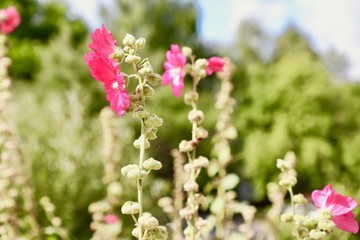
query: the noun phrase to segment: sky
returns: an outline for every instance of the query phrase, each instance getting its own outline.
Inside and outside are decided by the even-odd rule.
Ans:
[[[342,54],[347,55],[350,61],[349,76],[360,81],[360,0],[196,0],[196,5],[201,14],[201,20],[198,24],[200,32],[200,36],[203,41],[219,45],[230,43],[235,37],[239,24],[246,19],[250,18],[258,20],[266,32],[274,36],[279,36],[290,24],[299,28],[308,38],[312,47],[320,53],[333,49]],[[101,19],[98,14],[99,3],[110,5],[115,0],[65,0],[71,7],[71,13],[82,16],[89,24],[93,28],[97,27],[101,25]]]

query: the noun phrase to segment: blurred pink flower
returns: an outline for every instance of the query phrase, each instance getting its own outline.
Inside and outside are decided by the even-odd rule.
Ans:
[[[322,210],[329,209],[332,215],[332,219],[336,226],[338,228],[344,231],[355,233],[357,233],[359,229],[358,222],[354,218],[352,211],[357,205],[356,201],[352,198],[338,194],[334,189],[333,191],[331,184],[325,186],[323,190],[314,190],[312,193],[312,198],[315,204],[318,208]]]
[[[114,53],[115,50],[113,50],[117,47],[116,43],[116,39],[115,41],[111,32],[107,30],[104,24],[102,24],[102,28],[97,28],[91,35],[92,41],[89,45],[89,48],[93,50],[95,53],[109,57],[110,54]]]
[[[107,214],[104,219],[105,223],[108,224],[115,224],[119,223],[120,220],[119,219],[117,216],[118,215],[112,214]]]
[[[21,19],[19,14],[15,7],[13,6],[11,6],[5,9],[0,9],[0,32],[4,34],[8,34],[14,31],[16,27],[20,24]]]
[[[223,69],[225,62],[222,58],[218,57],[214,56],[216,57],[212,57],[208,59],[207,58],[208,65],[206,69],[206,74],[209,75],[213,74],[215,72],[219,72],[223,71]]]
[[[166,52],[166,60],[164,64],[165,72],[162,76],[162,84],[163,86],[167,85],[171,83],[173,92],[176,97],[180,97],[182,89],[184,88],[184,80],[185,72],[184,70],[186,62],[186,58],[178,45],[172,44],[170,50]]]
[[[107,95],[107,99],[110,103],[110,107],[112,110],[117,112],[119,116],[122,116],[130,106],[131,102],[128,93],[125,89],[125,82],[122,74],[116,74],[115,78],[113,81],[109,81],[104,83],[104,88]]]
[[[97,80],[103,83],[110,82],[115,78],[115,76],[120,69],[120,66],[117,64],[111,59],[102,55],[100,55],[92,52],[86,54],[85,57],[86,62],[90,69],[91,75]]]

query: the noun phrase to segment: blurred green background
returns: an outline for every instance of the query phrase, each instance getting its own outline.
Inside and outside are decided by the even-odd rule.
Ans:
[[[200,41],[197,25],[199,14],[193,2],[164,0],[152,1],[134,0],[130,1],[116,0],[116,14],[105,7],[101,9],[104,21],[119,42],[127,32],[147,39],[147,46],[142,55],[150,59],[157,73],[162,73],[165,54],[171,43],[192,47],[197,57],[230,56],[238,68],[233,79],[234,88],[233,95],[237,102],[233,119],[239,138],[232,142],[232,151],[235,159],[230,170],[240,175],[239,198],[249,201],[262,209],[267,207],[266,183],[277,179],[276,159],[284,156],[287,151],[293,150],[299,159],[297,167],[299,178],[295,191],[308,194],[314,189],[319,189],[331,182],[338,191],[359,200],[360,173],[360,119],[358,115],[360,108],[360,85],[356,82],[348,81],[344,72],[344,57],[336,52],[321,57],[310,47],[308,39],[296,28],[291,26],[277,39],[271,39],[256,21],[246,20],[238,27],[236,38],[231,46],[215,47]],[[99,112],[107,103],[101,85],[92,78],[84,60],[91,31],[83,21],[67,15],[69,7],[60,1],[1,0],[0,9],[15,4],[22,17],[21,25],[9,38],[9,56],[12,60],[10,75],[13,81],[13,98],[14,117],[20,138],[21,149],[25,160],[31,163],[32,179],[36,200],[47,194],[54,203],[73,239],[89,239],[91,218],[87,210],[89,204],[105,197],[105,190],[101,180],[103,173],[101,161],[102,142]],[[163,163],[164,167],[156,178],[163,191],[151,195],[153,199],[146,204],[154,205],[159,197],[167,195],[171,189],[172,165],[171,149],[177,147],[180,141],[190,137],[190,125],[187,120],[188,107],[184,105],[182,100],[174,97],[169,87],[158,86],[155,97],[149,100],[149,109],[164,119],[164,126],[159,129],[158,138],[148,152]],[[200,82],[200,108],[204,111],[206,118],[204,125],[212,136],[218,112],[213,106],[215,95],[219,88],[219,82],[214,76]],[[133,132],[121,141],[125,147],[122,155],[124,159],[135,158],[137,153],[131,144],[139,130],[138,123],[129,116],[119,119],[119,134],[127,127]],[[209,157],[211,148],[210,141],[206,139],[200,146],[199,153]],[[264,57],[262,47],[269,45],[274,49],[271,55]],[[201,177],[204,184],[207,179],[205,175]],[[125,195],[124,200],[131,198]]]

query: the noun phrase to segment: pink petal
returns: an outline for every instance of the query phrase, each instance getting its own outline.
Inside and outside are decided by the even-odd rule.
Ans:
[[[330,184],[326,186],[325,186],[323,190],[314,190],[311,195],[315,205],[319,208],[321,209],[325,209],[327,208],[326,203],[328,198],[331,194],[332,190],[333,191],[331,186]]]
[[[335,191],[333,191],[326,201],[326,204],[327,208],[331,209],[332,214],[333,216],[342,215],[352,211],[357,205],[356,201],[353,198],[345,196],[339,194]]]
[[[219,72],[223,71],[223,66],[224,68],[225,63],[224,59],[214,56],[216,57],[212,57],[207,60],[208,64],[206,71],[207,75],[211,75],[214,72]]]
[[[349,232],[356,234],[358,232],[359,228],[358,222],[354,219],[354,217],[353,213],[349,212],[349,213],[337,216],[333,216],[332,220],[333,220],[337,228],[338,228],[344,231]]]
[[[97,80],[104,83],[106,82],[110,82],[114,80],[119,69],[120,68],[113,60],[101,55],[99,55],[95,53],[87,53],[85,56],[86,62],[90,69],[91,75]]]
[[[105,55],[107,57],[114,52],[114,50],[116,46],[116,41],[115,41],[111,32],[107,30],[104,24],[102,24],[102,28],[101,29],[97,28],[91,35],[92,41],[89,45],[89,48],[93,50],[96,53],[101,55]]]
[[[5,20],[4,21],[0,21],[0,32],[5,33],[3,34],[8,34],[14,31],[19,24],[20,24],[21,18],[18,12],[14,6],[11,6],[6,9],[1,9],[0,11],[0,15],[4,15],[5,16]]]

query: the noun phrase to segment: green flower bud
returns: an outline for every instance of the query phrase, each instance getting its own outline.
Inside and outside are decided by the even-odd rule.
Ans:
[[[159,240],[164,240],[168,239],[168,235],[166,231],[166,228],[162,226],[159,226],[152,229],[150,229],[146,231],[146,236],[145,234],[144,239]]]
[[[145,119],[145,125],[149,127],[159,127],[163,125],[163,119],[154,114]]]
[[[294,215],[292,213],[288,212],[286,213],[285,213],[280,216],[281,222],[292,222],[294,219]]]
[[[121,208],[121,212],[124,214],[137,214],[139,211],[139,204],[136,202],[129,201],[125,202],[123,206]]]
[[[190,152],[194,150],[194,147],[192,141],[190,141],[182,140],[179,145],[179,148],[180,152]]]
[[[117,60],[117,62],[122,63],[125,57],[125,55],[124,50],[120,47],[116,47],[114,51],[114,53],[113,53],[109,56],[113,59]]]
[[[279,185],[287,188],[295,186],[297,182],[297,178],[291,175],[287,175],[279,181]]]
[[[314,219],[312,218],[306,218],[305,220],[304,218],[303,224],[304,226],[310,229],[312,229],[316,228],[318,222]]]
[[[147,230],[149,229],[153,229],[159,226],[159,224],[158,220],[154,217],[148,214],[144,214],[138,218],[138,224],[140,224],[143,228]]]
[[[335,228],[336,227],[334,222],[331,220],[320,220],[318,223],[318,228],[329,233],[333,231]]]
[[[293,200],[295,204],[298,204],[303,205],[307,203],[307,199],[305,198],[303,194],[299,193],[301,194],[297,194],[293,196]]]
[[[158,161],[152,158],[150,158],[148,159],[143,162],[143,166],[145,170],[157,170],[161,169],[162,165],[161,162]]]
[[[195,104],[196,104],[198,100],[199,96],[198,93],[193,91],[190,91],[185,93],[184,100],[185,104],[192,106],[190,105]]]
[[[123,40],[123,44],[126,46],[132,46],[130,47],[134,46],[134,45],[136,41],[135,37],[133,35],[126,33],[126,34]]]
[[[196,122],[197,124],[201,124],[204,119],[204,115],[202,111],[198,110],[191,110],[188,115],[188,119],[191,123]]]
[[[153,88],[146,84],[143,86],[143,91],[145,96],[149,97],[153,96],[155,92]]]
[[[133,116],[136,118],[141,119],[148,117],[150,114],[145,110],[144,110],[138,109],[140,110],[136,110],[133,112]]]
[[[131,179],[137,180],[140,179],[144,179],[148,175],[147,171],[137,168],[138,169],[133,168],[135,169],[132,169],[128,172],[126,176]]]
[[[324,220],[330,220],[332,218],[331,211],[332,210],[326,209],[322,210],[321,209],[319,216],[320,219],[322,220],[326,219]]]
[[[297,231],[300,237],[303,239],[308,236],[309,232],[309,229],[306,228],[302,226],[298,226],[300,227],[297,227]]]
[[[186,57],[190,57],[192,54],[192,49],[188,47],[184,46],[186,47],[182,47],[182,52]]]
[[[154,86],[158,85],[161,81],[162,79],[161,75],[160,75],[156,73],[152,73],[148,76],[147,81],[150,85]]]
[[[121,172],[123,176],[127,176],[128,172],[133,169],[137,169],[140,167],[136,164],[130,164],[128,165],[127,165],[121,168]]]
[[[157,128],[153,127],[150,128],[147,128],[145,131],[145,133],[146,139],[151,140],[153,140],[157,138],[156,132],[157,134]]]
[[[138,139],[136,139],[133,144],[135,148],[140,149],[141,145],[141,143],[140,138]],[[145,138],[144,147],[146,149],[150,147],[150,142],[146,139]]]
[[[130,64],[137,63],[141,61],[141,58],[139,56],[135,55],[129,55],[125,58],[125,62]]]
[[[141,49],[145,47],[146,43],[146,39],[142,37],[140,38],[135,41],[135,46],[136,44],[137,49]]]
[[[286,170],[290,169],[290,165],[285,161],[281,159],[277,159],[276,167],[280,169],[282,171],[288,171]]]
[[[321,240],[325,238],[327,235],[326,233],[322,231],[316,230],[315,231],[314,229],[310,231],[309,236],[313,239],[317,240]]]
[[[132,235],[137,238],[139,238],[139,227],[135,227],[132,231]]]

